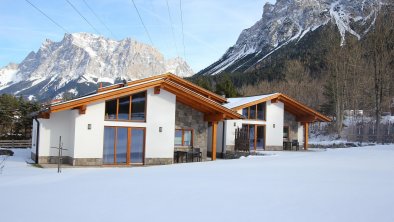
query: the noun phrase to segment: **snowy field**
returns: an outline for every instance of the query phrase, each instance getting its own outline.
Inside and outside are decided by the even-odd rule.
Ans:
[[[55,168],[49,169],[36,168],[24,163],[30,154],[30,150],[15,150],[15,156],[8,158],[0,178],[0,221],[7,222],[45,221],[56,222],[85,221],[89,222],[136,221],[230,221],[238,222],[253,221],[306,221],[321,222],[325,221],[336,222],[369,221],[394,222],[394,145],[357,148],[317,150],[309,152],[269,152],[274,155],[244,158],[237,160],[219,160],[215,162],[192,163],[162,166],[125,168],[68,168],[58,175]]]

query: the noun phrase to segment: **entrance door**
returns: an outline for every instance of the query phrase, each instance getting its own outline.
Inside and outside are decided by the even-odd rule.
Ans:
[[[260,150],[264,150],[265,148],[265,125],[249,124],[243,124],[243,129],[244,127],[249,131],[247,131],[249,135],[248,134],[249,140],[249,147],[250,151]]]
[[[263,125],[257,125],[256,132],[256,136],[255,140],[256,146],[256,150],[264,150],[265,148],[265,126]]]
[[[145,128],[115,127],[104,127],[104,137],[103,160],[103,164],[113,164],[117,165],[126,164],[143,164],[144,160],[145,134]]]

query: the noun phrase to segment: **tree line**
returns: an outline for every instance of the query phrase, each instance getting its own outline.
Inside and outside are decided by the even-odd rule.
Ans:
[[[31,139],[31,133],[33,117],[32,114],[40,110],[40,104],[33,101],[29,101],[25,99],[21,96],[17,97],[12,95],[6,94],[2,94],[0,97],[0,139],[6,140],[17,139]]]

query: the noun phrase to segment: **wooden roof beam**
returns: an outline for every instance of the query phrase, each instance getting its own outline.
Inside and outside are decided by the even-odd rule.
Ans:
[[[226,118],[226,114],[221,113],[218,113],[214,114],[205,114],[204,117],[204,121],[210,122],[221,121],[225,119]]]

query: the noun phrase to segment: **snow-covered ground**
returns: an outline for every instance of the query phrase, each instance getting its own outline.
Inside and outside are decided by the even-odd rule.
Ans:
[[[248,157],[236,160],[220,160],[212,162],[181,164],[163,166],[124,168],[65,168],[61,174],[57,174],[55,168],[48,169],[36,168],[25,163],[29,156],[30,150],[15,150],[15,156],[8,159],[0,177],[0,220],[5,222],[24,221],[95,221],[238,221],[317,221],[344,222],[355,221],[359,222],[366,221],[393,222],[394,218],[394,145],[383,146],[363,147],[340,149],[314,150],[310,152],[269,152],[273,155]]]

